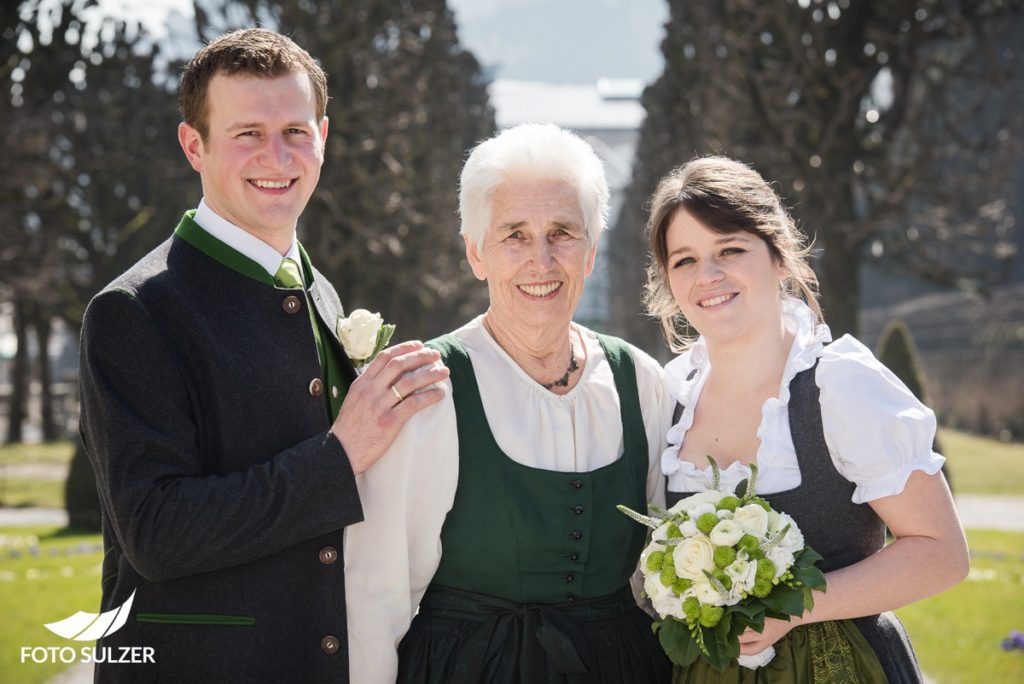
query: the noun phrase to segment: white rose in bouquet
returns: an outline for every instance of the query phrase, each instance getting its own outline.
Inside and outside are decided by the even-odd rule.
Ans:
[[[710,540],[701,534],[696,536],[686,539],[674,547],[673,556],[676,573],[678,577],[694,580],[706,580],[705,571],[714,571],[714,547]]]
[[[714,490],[708,490],[688,496],[679,501],[669,509],[669,513],[690,512],[697,505],[705,503],[715,505],[726,495],[724,493]]]
[[[662,616],[671,616],[681,619],[685,619],[685,614],[682,607],[683,599],[675,594],[671,587],[667,587],[660,581],[660,574],[652,574],[646,576],[644,580],[644,590],[650,599],[655,610]]]
[[[768,515],[764,508],[757,504],[749,504],[736,509],[733,519],[745,532],[761,539],[765,537],[768,527]]]
[[[732,546],[737,543],[744,536],[744,531],[733,519],[722,519],[712,530],[709,536],[712,543],[716,546]]]
[[[728,596],[719,591],[705,576],[703,579],[695,581],[690,590],[702,605],[717,606],[721,606],[727,604]]]
[[[795,522],[789,514],[775,514],[775,521],[769,520],[769,532],[775,534],[788,526],[787,532],[779,541],[778,545],[787,550],[795,553],[805,546],[804,536]]]

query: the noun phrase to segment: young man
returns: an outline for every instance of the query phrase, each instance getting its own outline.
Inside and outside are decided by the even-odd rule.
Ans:
[[[201,177],[204,197],[196,211],[186,213],[170,238],[93,298],[84,317],[81,351],[82,436],[96,472],[104,516],[103,611],[115,610],[133,596],[123,628],[100,639],[100,647],[152,646],[152,664],[106,662],[96,666],[97,681],[343,682],[348,681],[342,528],[363,519],[354,479],[384,453],[405,420],[442,397],[438,388],[412,394],[448,376],[436,354],[414,341],[383,351],[358,378],[335,332],[342,309],[338,296],[296,241],[296,223],[318,181],[328,127],[326,77],[308,54],[286,37],[261,28],[225,34],[198,52],[184,70],[179,95],[184,121],[177,132],[187,159]]]

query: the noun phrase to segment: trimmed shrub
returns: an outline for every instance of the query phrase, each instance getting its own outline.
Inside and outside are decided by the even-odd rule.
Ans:
[[[68,515],[68,526],[75,529],[100,531],[101,527],[101,511],[94,471],[80,439],[78,439],[76,449],[71,462],[65,486],[65,505]]]

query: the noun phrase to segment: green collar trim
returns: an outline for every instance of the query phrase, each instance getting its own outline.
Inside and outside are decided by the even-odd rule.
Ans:
[[[259,264],[216,238],[199,226],[194,220],[195,210],[186,212],[175,230],[174,234],[219,263],[249,278],[271,286],[275,286],[275,282],[272,276]],[[303,254],[307,263],[309,258]]]
[[[307,284],[306,289],[308,290],[314,282],[314,272],[310,258],[300,241],[298,244],[298,250],[300,254],[300,258],[304,271],[305,280]]]

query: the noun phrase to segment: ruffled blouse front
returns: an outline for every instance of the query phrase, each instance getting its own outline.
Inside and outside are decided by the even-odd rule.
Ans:
[[[800,485],[801,477],[789,425],[789,386],[794,377],[820,360],[815,376],[820,392],[819,398],[826,442],[837,471],[856,485],[852,501],[862,503],[902,492],[911,473],[917,469],[932,475],[940,470],[945,458],[931,450],[936,428],[935,414],[921,403],[892,372],[883,366],[865,346],[848,334],[833,343],[827,325],[817,324],[810,309],[800,300],[788,299],[783,306],[783,323],[794,338],[777,395],[764,402],[757,436],[761,443],[755,458],[759,471],[758,492],[768,494],[790,490]],[[679,459],[679,452],[694,418],[694,411],[712,369],[705,340],[700,337],[693,347],[665,367],[669,393],[685,408],[680,418],[666,433],[669,445],[662,455],[662,471],[668,478],[668,490],[680,492],[703,491],[711,486],[711,469]],[[721,473],[721,487],[730,490],[749,475],[749,467],[736,461]]]

